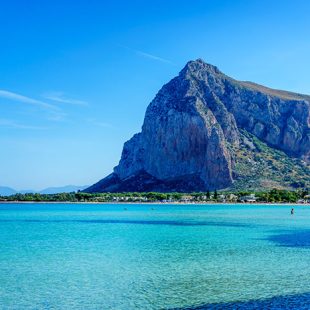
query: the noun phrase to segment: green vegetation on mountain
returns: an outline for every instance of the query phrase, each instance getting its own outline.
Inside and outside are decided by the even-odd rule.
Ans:
[[[238,148],[231,146],[229,147],[233,150],[232,154],[235,154],[235,163],[234,172],[235,182],[226,190],[237,191],[244,190],[261,191],[269,188],[286,189],[290,190],[298,188],[310,188],[310,166],[300,159],[290,157],[282,151],[271,147],[266,144],[253,135],[244,130],[241,133],[241,142]]]

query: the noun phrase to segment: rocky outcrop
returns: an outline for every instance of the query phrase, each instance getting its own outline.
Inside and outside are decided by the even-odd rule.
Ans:
[[[93,192],[111,191],[195,191],[218,189],[228,187],[234,182],[235,168],[236,151],[239,147],[241,138],[240,129],[244,130],[252,134],[272,147],[283,151],[290,156],[309,162],[310,158],[310,97],[289,92],[274,90],[249,82],[239,82],[225,75],[215,67],[199,59],[188,63],[178,76],[162,87],[147,109],[141,132],[125,143],[119,164],[111,175],[91,187],[86,191]]]

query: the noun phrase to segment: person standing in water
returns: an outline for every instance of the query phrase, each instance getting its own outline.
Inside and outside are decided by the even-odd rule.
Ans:
[[[291,215],[294,215],[294,208],[292,208],[291,211]]]

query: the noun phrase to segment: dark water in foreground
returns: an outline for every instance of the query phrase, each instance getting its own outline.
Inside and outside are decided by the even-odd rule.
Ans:
[[[0,309],[232,309],[310,309],[310,206],[295,206],[295,216],[290,216],[290,206],[200,205],[177,206],[159,205],[111,205],[35,204],[2,204],[0,208]]]

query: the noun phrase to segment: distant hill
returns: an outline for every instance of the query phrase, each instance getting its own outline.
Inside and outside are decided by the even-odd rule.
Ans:
[[[2,196],[6,196],[13,195],[19,193],[23,194],[27,193],[31,193],[50,194],[63,193],[76,192],[79,190],[83,190],[88,187],[88,185],[80,186],[70,185],[66,185],[68,186],[58,187],[51,187],[44,189],[40,191],[31,190],[16,190],[12,188],[4,186],[0,186],[0,195]]]
[[[0,186],[0,195],[5,196],[7,196],[15,194],[17,192],[12,188],[4,186]]]
[[[76,192],[79,190],[83,190],[89,186],[84,186],[66,185],[68,186],[58,187],[50,187],[43,190],[38,193],[43,194],[50,194],[63,193]]]
[[[86,192],[120,192],[133,191],[188,192],[218,189],[257,189],[310,187],[310,96],[273,89],[253,83],[238,81],[224,74],[216,67],[199,59],[188,62],[179,75],[163,86],[146,110],[142,131],[125,143],[119,164],[114,169],[113,173],[87,189]]]

